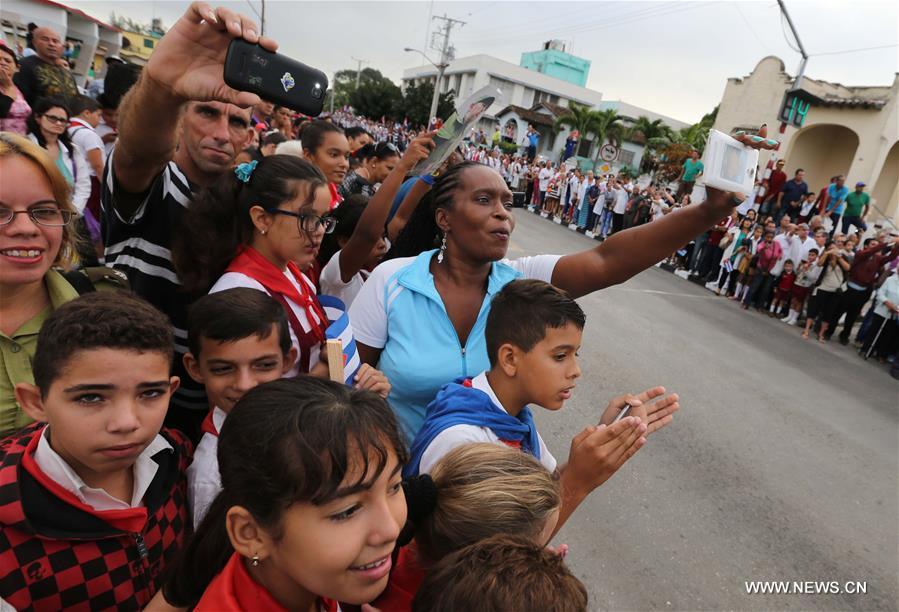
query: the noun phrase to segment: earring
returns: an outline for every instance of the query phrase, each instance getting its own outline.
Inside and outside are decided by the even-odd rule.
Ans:
[[[267,230],[260,230],[260,231],[263,236],[267,234]]]
[[[253,567],[258,567],[259,563],[259,561],[258,554],[254,554],[254,555],[251,561]]]
[[[439,253],[437,257],[437,263],[442,263],[444,259],[444,255],[447,247],[447,241],[446,234],[443,234],[442,242]]]

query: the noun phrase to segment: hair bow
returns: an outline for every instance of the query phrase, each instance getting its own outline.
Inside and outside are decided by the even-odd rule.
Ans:
[[[238,179],[239,180],[244,183],[248,183],[253,172],[258,164],[258,160],[253,160],[253,161],[242,163],[237,166],[234,171]]]

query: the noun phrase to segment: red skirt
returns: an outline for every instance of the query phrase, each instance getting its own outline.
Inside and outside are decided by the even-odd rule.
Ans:
[[[806,287],[794,284],[792,288],[791,295],[794,300],[801,302],[805,300],[809,293],[812,287]]]

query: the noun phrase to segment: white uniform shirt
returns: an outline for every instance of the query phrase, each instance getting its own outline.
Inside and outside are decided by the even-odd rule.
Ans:
[[[217,458],[217,451],[218,435],[205,432],[196,448],[191,465],[187,468],[188,492],[188,499],[192,513],[193,523],[195,529],[202,520],[211,504],[222,489]],[[216,432],[220,432],[222,426],[228,414],[216,407],[213,411],[211,420]]]

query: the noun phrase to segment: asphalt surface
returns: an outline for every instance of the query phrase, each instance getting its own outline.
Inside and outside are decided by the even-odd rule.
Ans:
[[[571,437],[598,418],[610,397],[661,385],[680,395],[681,409],[670,426],[652,435],[645,447],[584,502],[553,542],[569,544],[568,564],[589,589],[591,610],[897,610],[899,590],[899,383],[881,365],[864,361],[849,348],[801,339],[799,330],[757,313],[741,311],[736,304],[658,268],[651,268],[626,283],[578,300],[588,317],[580,357],[583,375],[571,401],[558,414],[535,410],[540,431],[560,464],[566,460]],[[567,254],[594,247],[599,243],[519,209],[509,257],[546,253]],[[867,594],[747,594],[746,581],[809,581],[866,582]]]

